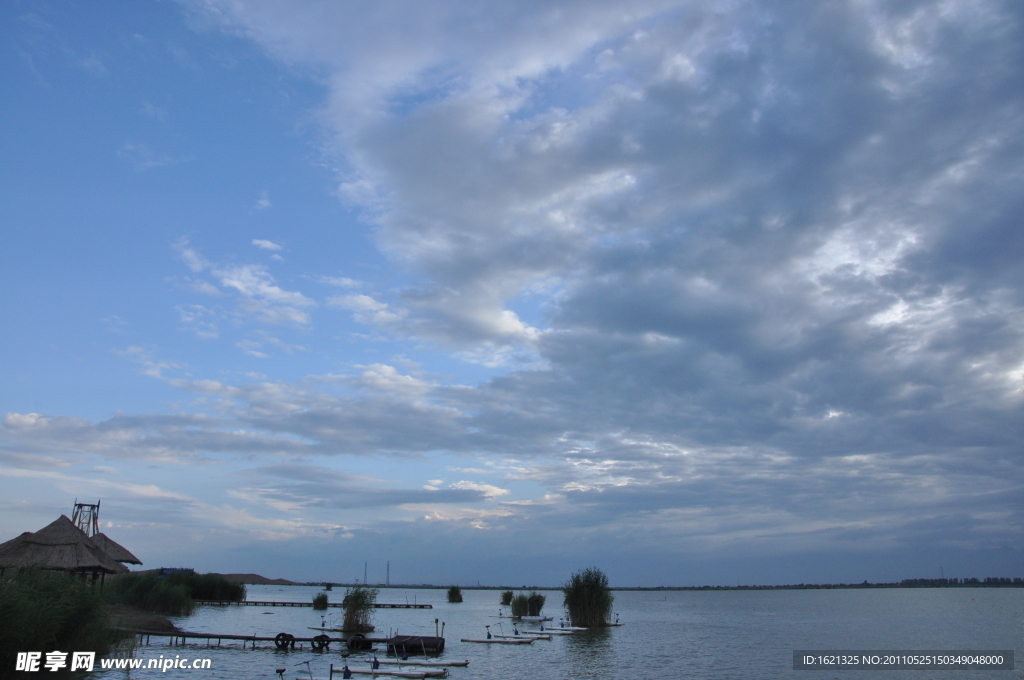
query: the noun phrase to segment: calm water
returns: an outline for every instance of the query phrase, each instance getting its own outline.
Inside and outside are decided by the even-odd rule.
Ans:
[[[377,610],[373,619],[379,633],[434,634],[434,618],[445,622],[446,650],[442,658],[471,660],[468,668],[452,668],[451,679],[527,678],[541,680],[684,678],[780,678],[872,680],[876,678],[1024,678],[1024,589],[932,589],[680,592],[615,592],[615,611],[626,626],[515,646],[460,643],[460,637],[485,637],[485,624],[498,631],[499,592],[464,590],[464,603],[447,604],[444,590],[381,589],[378,601],[430,603],[432,610]],[[301,662],[309,661],[315,679],[327,678],[328,663],[341,664],[340,648],[319,654],[308,649],[280,652],[270,642],[255,650],[242,649],[239,642],[208,649],[203,642],[168,648],[166,639],[153,638],[150,646],[139,647],[135,656],[145,659],[172,656],[212,658],[212,670],[132,671],[131,677],[181,677],[234,679],[277,678],[275,668],[288,667],[285,679],[310,678]],[[1015,649],[1017,659],[1015,671],[793,671],[793,649]],[[321,614],[309,608],[200,607],[194,615],[174,620],[180,628],[191,631],[272,636],[284,631],[300,637],[313,634],[306,626],[321,626]],[[249,586],[249,600],[311,601],[318,587]],[[545,590],[548,599],[544,614],[559,616],[562,594]],[[108,671],[95,676],[112,679],[125,677],[125,671]],[[344,588],[329,593],[333,602],[343,598]],[[512,633],[508,619],[500,620],[505,633]],[[355,669],[364,664],[353,656],[348,663]],[[332,608],[327,616],[340,620],[340,610]]]

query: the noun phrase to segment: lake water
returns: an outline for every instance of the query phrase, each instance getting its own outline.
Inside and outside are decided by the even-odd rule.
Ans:
[[[485,638],[487,624],[496,632],[511,633],[511,621],[493,617],[499,613],[499,591],[463,590],[464,603],[447,604],[445,589],[380,589],[379,602],[432,604],[429,610],[375,610],[376,634],[435,635],[435,618],[445,622],[446,647],[442,659],[469,659],[469,667],[451,669],[452,680],[515,678],[545,680],[698,678],[775,679],[779,678],[872,680],[876,678],[1024,678],[1024,589],[867,589],[861,590],[616,592],[614,609],[624,626],[514,646],[461,643],[460,638]],[[136,658],[180,657],[212,659],[212,670],[132,670],[130,678],[183,677],[240,680],[278,677],[274,669],[286,667],[285,679],[308,678],[305,660],[317,680],[327,678],[329,663],[344,663],[336,643],[324,654],[309,650],[279,651],[269,642],[253,650],[232,642],[208,649],[203,641],[169,648],[164,637],[136,649]],[[1016,650],[1016,670],[792,670],[793,651],[805,649],[890,650]],[[178,627],[188,631],[272,636],[284,631],[300,637],[316,634],[306,627],[321,625],[321,614],[308,607],[201,607],[192,616],[173,619]],[[319,587],[248,586],[248,600],[310,601]],[[543,613],[558,617],[562,603],[560,591],[543,591],[548,599]],[[96,672],[95,676],[107,679],[127,677],[125,671]],[[340,621],[341,610],[331,607],[325,616]],[[366,664],[354,655],[347,661],[353,669]],[[344,588],[330,592],[332,602],[343,599]]]

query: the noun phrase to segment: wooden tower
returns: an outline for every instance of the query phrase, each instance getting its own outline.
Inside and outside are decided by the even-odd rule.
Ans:
[[[79,503],[76,498],[72,518],[72,522],[89,537],[92,537],[99,533],[98,526],[98,515],[100,504],[99,500],[94,504]]]

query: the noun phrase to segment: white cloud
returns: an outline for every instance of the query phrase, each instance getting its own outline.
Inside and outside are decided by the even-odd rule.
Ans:
[[[348,288],[356,287],[360,285],[360,282],[350,278],[344,277],[319,276],[314,279],[320,283],[337,287]]]
[[[509,491],[493,485],[469,481],[461,481],[450,484],[450,488],[461,489],[466,489],[478,491],[482,493],[488,498],[496,498],[510,493]]]
[[[251,318],[266,324],[281,325],[307,326],[311,320],[307,308],[316,306],[316,302],[297,291],[288,291],[279,286],[265,266],[257,264],[218,264],[208,261],[184,238],[174,244],[174,248],[184,263],[197,274],[206,272],[216,280],[220,288],[203,279],[184,279],[184,287],[193,291],[215,296],[223,296],[225,291],[236,293],[235,315]],[[203,314],[210,317],[209,326],[200,330],[211,337],[214,330],[211,310],[196,306],[182,307],[178,309],[204,309]],[[264,240],[254,240],[253,244],[265,250],[281,249],[280,245]],[[194,323],[194,314],[190,314],[189,322]]]

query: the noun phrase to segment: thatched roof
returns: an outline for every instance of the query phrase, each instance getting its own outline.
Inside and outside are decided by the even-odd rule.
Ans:
[[[90,539],[109,557],[118,562],[136,564],[140,565],[144,564],[128,550],[102,533],[97,533]]]
[[[65,516],[62,516],[36,533],[26,532],[0,546],[0,567],[25,567],[36,566],[46,569],[87,572],[121,573],[129,571],[125,566],[107,556],[92,540]]]

